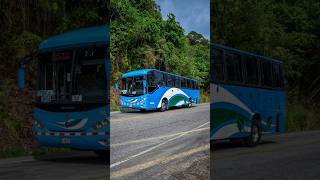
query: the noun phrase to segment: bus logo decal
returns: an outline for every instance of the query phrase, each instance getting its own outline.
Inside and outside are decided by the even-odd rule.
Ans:
[[[70,130],[74,130],[79,129],[83,127],[84,127],[88,120],[88,118],[85,118],[81,119],[69,119],[64,122],[57,122],[58,126],[61,128],[67,129]]]

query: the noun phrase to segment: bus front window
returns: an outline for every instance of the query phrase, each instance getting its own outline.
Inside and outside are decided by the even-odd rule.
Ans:
[[[53,53],[54,52],[40,54],[38,58],[39,68],[39,75],[37,97],[37,103],[43,103],[68,104],[73,103],[100,103],[107,102],[107,82],[106,78],[104,56],[105,48],[101,47],[96,47],[94,48],[82,48],[62,51]]]
[[[144,88],[143,84],[144,78],[143,76],[135,76],[137,77],[133,77],[123,78],[122,81],[122,86],[121,95],[126,96],[136,96],[143,95],[144,93]]]

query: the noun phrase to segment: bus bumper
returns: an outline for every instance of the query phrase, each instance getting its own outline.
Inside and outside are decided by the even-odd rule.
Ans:
[[[51,133],[34,133],[34,138],[37,144],[37,145],[41,146],[50,147],[67,148],[83,150],[109,150],[110,148],[109,142],[110,138],[110,137],[109,133],[97,133],[99,134],[91,133],[83,133],[85,132],[77,133],[76,133],[54,132],[49,132]]]

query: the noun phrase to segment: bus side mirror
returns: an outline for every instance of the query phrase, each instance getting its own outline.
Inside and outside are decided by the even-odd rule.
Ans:
[[[20,90],[21,88],[21,90],[25,88],[25,68],[23,67],[19,67],[17,72],[18,82],[18,86]]]
[[[119,94],[119,90],[118,89],[119,86],[118,79],[115,84],[115,89],[117,94]]]

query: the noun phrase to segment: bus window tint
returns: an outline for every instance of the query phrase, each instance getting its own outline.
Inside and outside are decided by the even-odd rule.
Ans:
[[[53,72],[53,66],[52,57],[52,53],[43,53],[38,55],[40,56],[38,57],[39,61],[38,60],[39,66],[39,73],[42,74],[43,74],[43,76],[39,76],[39,80],[38,87],[39,90],[52,90],[54,85]]]
[[[228,82],[242,83],[242,71],[241,60],[241,56],[232,54],[226,54],[226,60],[225,58],[226,64],[227,78]]]
[[[148,72],[147,77],[148,89],[148,93],[151,93],[152,92],[157,88],[158,84],[157,80],[156,79],[156,74],[155,76],[156,72],[154,71],[150,71],[152,72]]]
[[[169,86],[173,87],[174,85],[174,76],[170,75],[167,75],[167,86]]]
[[[103,97],[107,97],[107,91],[105,91],[107,86],[107,82],[105,78],[105,71],[104,56],[105,48],[101,47],[94,48],[85,48],[77,49],[74,71],[74,80],[77,80],[73,84],[73,95],[82,95],[83,101],[92,101],[96,102],[101,101]]]
[[[181,88],[186,88],[187,87],[187,83],[185,78],[181,78]]]
[[[188,79],[187,81],[188,85],[188,88],[191,89],[192,89],[192,81]]]
[[[245,57],[244,63],[246,71],[246,84],[251,85],[257,85],[259,84],[258,67],[258,63],[257,59],[256,59],[252,57]]]
[[[175,80],[175,86],[176,88],[180,88],[181,86],[181,78],[180,77],[176,77]]]
[[[279,72],[280,84],[280,88],[283,89],[284,87],[284,81],[283,68],[283,64],[279,64]]]
[[[275,88],[280,88],[281,90],[282,86],[282,72],[280,72],[280,70],[281,68],[279,63],[273,63],[273,77],[274,81],[273,86]]]
[[[263,85],[266,87],[272,87],[272,65],[270,61],[262,61],[261,65],[262,67],[262,75]]]
[[[161,72],[159,72],[155,71],[155,83],[160,86],[165,85],[165,78],[163,73]]]
[[[211,79],[217,82],[224,81],[224,72],[223,65],[224,67],[223,58],[223,51],[221,50],[213,49],[212,54],[211,67],[212,75]]]

